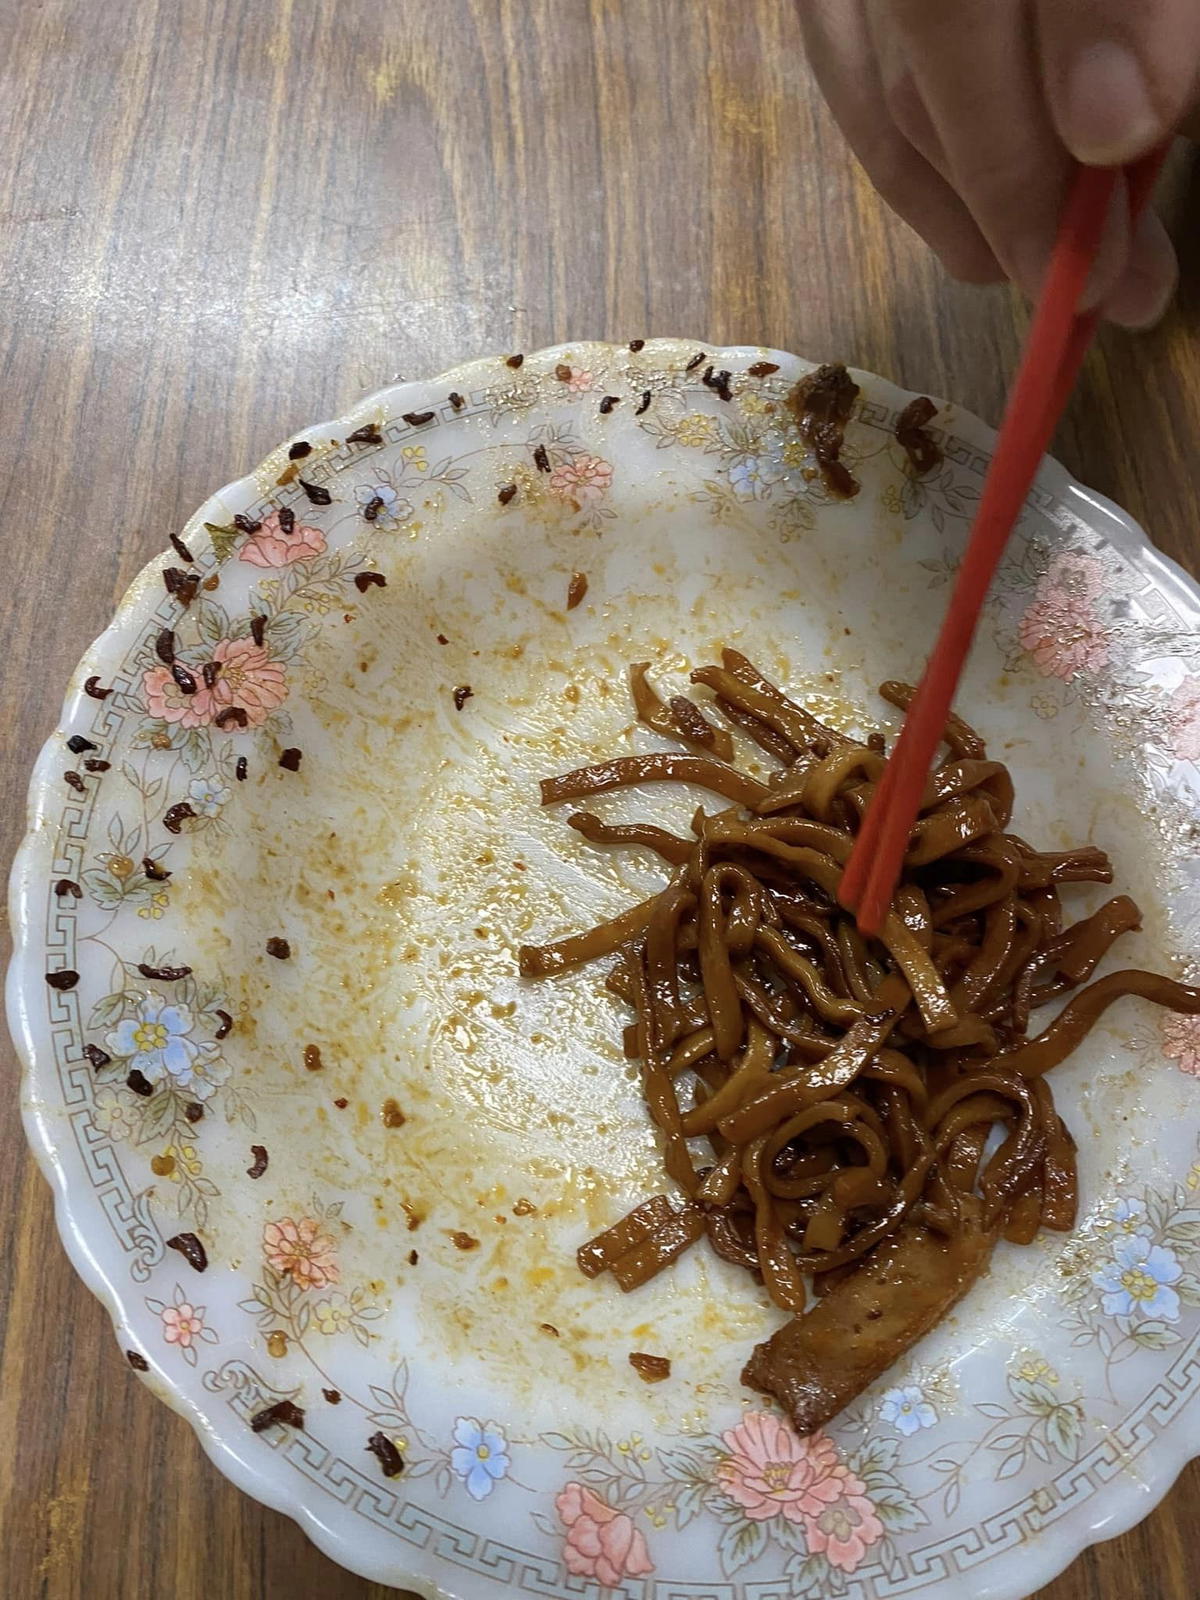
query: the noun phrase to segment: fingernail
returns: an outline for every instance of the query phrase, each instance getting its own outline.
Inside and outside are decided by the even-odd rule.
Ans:
[[[1122,277],[1105,301],[1104,313],[1109,320],[1132,329],[1147,329],[1160,321],[1171,302],[1178,281],[1178,265],[1173,245],[1159,218],[1148,212],[1140,221],[1128,265]]]
[[[1116,41],[1100,41],[1086,47],[1077,55],[1067,77],[1060,125],[1064,140],[1077,159],[1089,165],[1120,165],[1144,154],[1162,135],[1161,123],[1151,98],[1146,77],[1137,56]]]

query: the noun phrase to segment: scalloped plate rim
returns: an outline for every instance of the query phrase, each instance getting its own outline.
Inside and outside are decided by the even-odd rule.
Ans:
[[[20,1062],[21,1113],[27,1141],[53,1193],[56,1229],[75,1272],[109,1313],[119,1344],[123,1344],[128,1326],[121,1292],[93,1254],[38,1091],[39,1041],[25,1001],[35,976],[30,895],[45,838],[51,767],[60,757],[57,738],[86,700],[84,680],[102,669],[139,606],[144,592],[172,560],[169,551],[148,561],[130,582],[109,623],[85,651],[65,693],[58,725],[35,758],[27,793],[26,830],[12,863],[7,892],[12,951],[5,982],[6,1019]],[[1085,1515],[1067,1536],[1023,1542],[1009,1551],[1006,1566],[1017,1582],[997,1584],[961,1575],[953,1582],[965,1600],[1023,1600],[1060,1575],[1087,1549],[1131,1530],[1156,1508],[1189,1462],[1200,1456],[1200,1436],[1189,1442],[1181,1425],[1160,1435],[1141,1460],[1150,1480],[1129,1496],[1128,1515],[1115,1510],[1096,1521]],[[402,1571],[404,1549],[398,1545],[400,1567],[362,1561],[344,1535],[326,1524],[292,1479],[248,1460],[165,1375],[157,1362],[148,1375],[153,1393],[190,1424],[210,1461],[237,1487],[261,1503],[290,1517],[329,1558],[373,1582],[405,1585],[428,1600],[458,1600],[453,1591],[417,1572]],[[1200,605],[1200,585],[1182,566],[1156,547],[1140,524],[1108,497],[1079,483],[1054,457],[1046,456],[1036,482],[1068,505],[1080,503],[1080,521],[1105,523],[1108,534],[1155,570],[1156,581]],[[408,410],[433,390],[469,387],[470,374],[494,373],[495,355],[464,362],[428,380],[397,380],[370,391],[342,416],[295,430],[283,443],[354,426],[360,415],[403,396]],[[810,359],[766,346],[717,346],[702,341],[660,337],[646,340],[643,348],[693,346],[728,362],[782,358],[812,366]],[[210,495],[185,523],[184,528],[225,515],[224,500],[258,496],[257,476],[281,445],[257,467]],[[543,361],[593,348],[615,355],[629,348],[610,341],[564,341],[525,353],[528,360]],[[982,418],[953,402],[954,425],[990,455],[997,434]],[[903,404],[918,394],[866,369],[852,368]]]

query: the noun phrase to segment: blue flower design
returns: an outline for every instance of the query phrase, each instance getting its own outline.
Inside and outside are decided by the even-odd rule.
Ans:
[[[213,1043],[198,1043],[190,1037],[194,1023],[188,1006],[168,1004],[160,995],[146,995],[139,1004],[135,1016],[121,1021],[116,1029],[107,1035],[106,1046],[110,1054],[140,1071],[151,1084],[170,1078],[179,1088],[190,1088],[199,1099],[208,1099],[215,1087],[227,1078],[229,1069],[220,1056],[219,1047]]]
[[[1179,1297],[1172,1285],[1182,1277],[1182,1268],[1174,1253],[1167,1248],[1155,1244],[1143,1233],[1116,1240],[1112,1259],[1093,1275],[1093,1281],[1101,1291],[1104,1312],[1111,1316],[1125,1316],[1172,1321],[1178,1320],[1180,1309]]]
[[[490,1494],[495,1484],[507,1475],[510,1464],[507,1440],[494,1422],[480,1423],[477,1419],[461,1417],[456,1420],[454,1431],[455,1446],[450,1457],[452,1469],[463,1481],[468,1493],[477,1501],[482,1501]]]
[[[194,778],[189,785],[189,800],[200,815],[216,816],[230,799],[231,791],[214,776]]]
[[[1134,1198],[1118,1198],[1111,1215],[1112,1225],[1125,1234],[1137,1234],[1144,1225],[1146,1208],[1142,1200]]]
[[[757,457],[745,457],[731,466],[728,472],[731,487],[738,498],[746,500],[765,497],[776,475],[764,460]]]
[[[920,1430],[934,1426],[938,1420],[937,1413],[920,1388],[914,1385],[890,1388],[883,1396],[880,1415],[882,1420],[893,1425],[903,1436],[908,1437]]]
[[[403,498],[391,484],[385,481],[357,486],[355,493],[360,509],[364,509],[378,502],[373,520],[377,526],[392,527],[412,517],[413,509],[411,502]]]

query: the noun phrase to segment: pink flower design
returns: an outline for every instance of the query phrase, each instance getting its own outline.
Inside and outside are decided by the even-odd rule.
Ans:
[[[1067,551],[1055,557],[1040,580],[1033,600],[1018,623],[1018,634],[1022,647],[1031,654],[1041,675],[1068,681],[1083,672],[1096,671],[1109,660],[1111,637],[1095,606],[1104,588],[1103,564],[1085,553]]]
[[[150,715],[189,730],[211,723],[215,714],[212,692],[199,683],[195,694],[184,694],[166,666],[159,666],[146,671],[143,680],[143,690]]]
[[[556,1509],[567,1531],[564,1548],[564,1559],[568,1569],[574,1575],[591,1579],[604,1587],[615,1588],[626,1578],[645,1576],[654,1570],[644,1538],[627,1514],[615,1510],[584,1486],[571,1482],[556,1496]]]
[[[573,365],[570,368],[570,376],[565,382],[566,389],[575,394],[580,394],[588,392],[593,389],[595,382],[594,376],[591,372]]]
[[[262,519],[260,528],[248,537],[239,552],[239,558],[243,561],[262,568],[278,568],[319,555],[326,549],[326,539],[321,529],[296,521],[289,532],[281,526],[279,510],[273,510]]]
[[[302,1218],[298,1221],[286,1217],[278,1222],[266,1222],[263,1232],[264,1255],[269,1265],[281,1274],[290,1276],[301,1288],[320,1288],[339,1281],[340,1273],[335,1254],[335,1243],[314,1218]]]
[[[189,1349],[204,1330],[204,1323],[201,1311],[185,1301],[175,1305],[165,1305],[160,1314],[163,1327],[163,1338],[169,1344],[177,1344],[183,1349]]]
[[[613,469],[610,463],[596,456],[581,453],[555,467],[549,479],[549,488],[552,493],[571,504],[577,512],[587,506],[598,504],[610,490],[613,479]]]
[[[1200,1078],[1200,1017],[1172,1014],[1165,1014],[1161,1023],[1164,1055],[1175,1061],[1181,1071],[1191,1076]]]
[[[1200,679],[1189,677],[1183,680],[1172,693],[1168,702],[1167,718],[1172,737],[1172,748],[1177,758],[1186,761],[1200,760]]]
[[[288,687],[285,667],[281,662],[271,659],[266,649],[255,645],[252,638],[219,641],[213,652],[213,659],[222,668],[211,693],[214,717],[227,706],[238,706],[246,712],[249,727],[259,726],[287,699]]]
[[[834,1442],[822,1432],[801,1439],[783,1420],[768,1413],[752,1413],[722,1437],[730,1453],[718,1467],[718,1484],[752,1521],[763,1522],[779,1516],[804,1528],[810,1551],[825,1555],[830,1564],[850,1573],[860,1564],[866,1551],[883,1536],[883,1528],[863,1484],[841,1461]]]
[[[780,1514],[795,1524],[807,1515],[816,1515],[828,1502],[841,1494],[835,1475],[841,1470],[835,1445],[825,1434],[801,1438],[780,1418],[768,1413],[750,1413],[739,1425],[722,1435],[729,1452],[717,1471],[722,1489],[755,1521],[766,1521]]]
[[[847,1573],[855,1572],[868,1550],[883,1536],[883,1527],[870,1500],[861,1492],[864,1487],[860,1481],[847,1472],[845,1478],[846,1492],[815,1517],[805,1519],[805,1530],[810,1553],[824,1554],[830,1565]]]
[[[196,692],[184,695],[167,667],[155,667],[144,673],[143,688],[150,714],[187,729],[211,724],[225,707],[238,706],[246,712],[248,726],[259,726],[285,699],[289,690],[283,664],[270,658],[265,648],[255,645],[251,638],[219,640],[210,658],[221,667],[213,688],[206,688],[197,669],[192,675],[197,681]]]

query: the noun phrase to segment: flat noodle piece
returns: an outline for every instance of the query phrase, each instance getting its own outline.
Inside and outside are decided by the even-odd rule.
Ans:
[[[597,1276],[610,1268],[614,1261],[631,1249],[650,1233],[664,1224],[674,1212],[666,1195],[656,1195],[642,1203],[611,1227],[579,1248],[577,1258],[580,1271],[589,1278]]]
[[[723,761],[731,762],[735,755],[733,741],[727,730],[715,726],[708,721],[695,703],[683,696],[676,695],[669,702],[669,708],[676,725],[688,741],[710,751]]]
[[[1112,898],[1091,915],[1063,932],[1055,942],[1055,950],[1051,965],[1074,984],[1085,982],[1119,936],[1141,927],[1141,913],[1135,902],[1128,896],[1120,895]]]
[[[752,807],[768,793],[765,786],[734,768],[710,757],[668,753],[651,753],[617,758],[541,781],[542,805],[603,793],[613,789],[652,782],[675,782],[692,784],[721,794],[733,801]]]
[[[568,825],[593,843],[641,846],[653,851],[675,866],[683,865],[691,859],[695,844],[654,825],[641,823],[627,824],[608,824],[590,813],[580,812],[567,818]]]
[[[1028,1078],[1038,1077],[1055,1067],[1074,1051],[1110,1004],[1126,995],[1134,995],[1171,1010],[1190,1015],[1200,1014],[1200,990],[1145,971],[1130,969],[1108,975],[1075,995],[1046,1029],[1032,1040],[995,1058],[992,1066],[1017,1072]]]
[[[564,971],[573,966],[614,953],[646,928],[659,898],[655,896],[582,934],[568,937],[554,943],[540,946],[524,945],[519,947],[518,956],[520,975],[527,978],[547,976]]]
[[[940,809],[921,818],[913,829],[910,844],[905,856],[905,866],[910,869],[928,865],[955,853],[976,840],[995,833],[997,829],[997,820],[986,798],[980,795],[951,800]]]
[[[726,762],[733,760],[734,751],[732,740],[727,731],[710,724],[697,707],[683,697],[674,697],[669,704],[664,703],[647,679],[650,662],[638,662],[629,667],[629,680],[636,711],[640,720],[661,736],[711,752]]]
[[[704,1212],[698,1207],[689,1205],[657,1224],[635,1244],[611,1264],[610,1271],[624,1293],[643,1285],[663,1270],[700,1239],[705,1233]]]
[[[717,696],[715,703],[718,709],[728,720],[741,729],[763,749],[784,767],[789,768],[796,762],[800,754],[781,733],[747,711]]]
[[[1020,889],[1046,888],[1058,883],[1071,882],[1087,882],[1110,883],[1114,880],[1111,863],[1105,852],[1090,846],[1071,851],[1059,852],[1034,852],[1020,840],[1014,840],[1021,854]]]
[[[986,745],[978,734],[958,714],[950,713],[943,735],[943,741],[949,748],[955,759],[986,759]],[[882,698],[902,711],[907,711],[916,693],[916,687],[896,680],[887,680],[880,686],[879,693]]]
[[[919,1223],[909,1223],[871,1253],[852,1274],[836,1285],[806,1316],[794,1318],[769,1339],[756,1347],[742,1374],[743,1383],[778,1400],[801,1438],[825,1426],[844,1406],[884,1372],[944,1317],[986,1271],[996,1237],[984,1228],[977,1203],[964,1204],[962,1231],[947,1240]]]
[[[890,1031],[894,1021],[894,1013],[887,1012],[859,1019],[849,1030],[834,1050],[819,1063],[776,1073],[766,1088],[719,1124],[722,1136],[734,1143],[746,1143],[775,1127],[786,1118],[831,1098],[849,1086],[865,1068]]]

